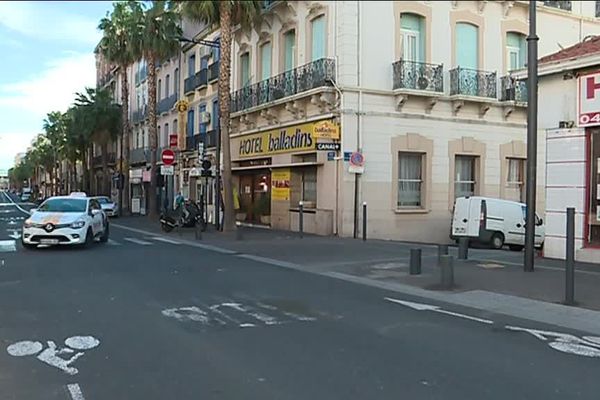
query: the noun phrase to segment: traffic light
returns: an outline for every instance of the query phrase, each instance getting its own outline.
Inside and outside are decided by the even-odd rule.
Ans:
[[[201,176],[204,177],[208,177],[212,176],[211,169],[212,164],[211,163],[210,161],[205,159],[205,160],[202,161],[202,167]]]

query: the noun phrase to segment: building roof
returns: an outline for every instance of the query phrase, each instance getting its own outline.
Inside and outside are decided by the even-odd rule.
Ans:
[[[586,40],[557,52],[543,57],[539,61],[542,65],[543,63],[556,62],[600,53],[600,36],[591,36]]]

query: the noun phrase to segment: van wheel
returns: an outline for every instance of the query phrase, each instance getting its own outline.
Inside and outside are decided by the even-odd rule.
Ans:
[[[493,235],[490,242],[492,248],[496,249],[500,249],[503,247],[504,243],[504,237],[502,233],[497,232],[493,234]]]
[[[509,249],[512,251],[523,251],[521,250],[525,247],[521,245],[509,245]]]

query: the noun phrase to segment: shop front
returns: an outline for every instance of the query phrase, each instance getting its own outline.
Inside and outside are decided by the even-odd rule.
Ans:
[[[328,236],[334,232],[335,194],[337,180],[335,156],[324,151],[317,150],[317,143],[333,143],[339,141],[339,126],[331,119],[323,120],[286,126],[233,137],[231,142],[232,150],[234,181],[234,192],[237,220],[243,223],[267,226],[284,230],[298,230],[299,222],[299,204],[302,203],[304,212],[303,218],[304,231]]]
[[[130,192],[131,200],[130,209],[132,214],[145,214],[145,192],[143,184],[143,176],[144,168],[137,168],[135,169],[130,169],[129,174]]]

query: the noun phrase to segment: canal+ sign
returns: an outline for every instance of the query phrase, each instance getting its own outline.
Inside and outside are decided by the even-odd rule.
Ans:
[[[600,71],[578,76],[578,127],[600,126]]]

